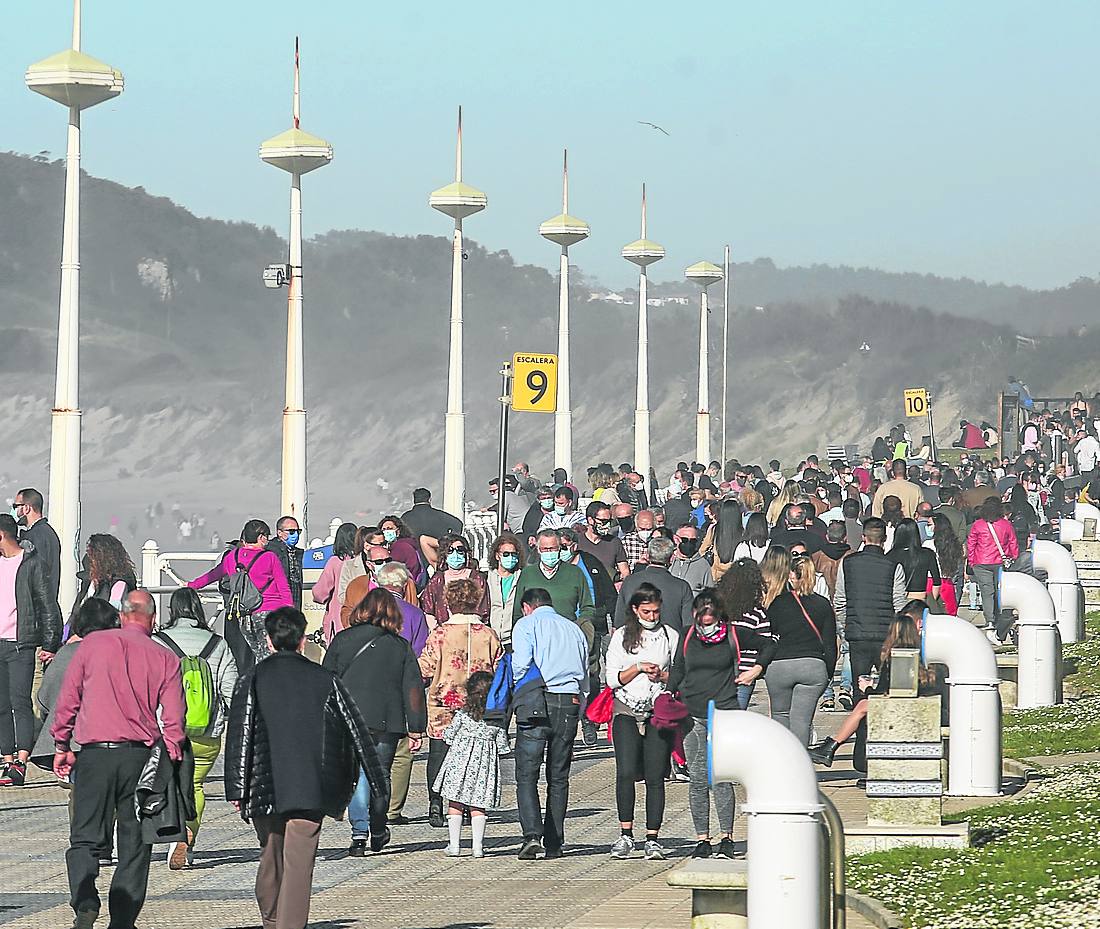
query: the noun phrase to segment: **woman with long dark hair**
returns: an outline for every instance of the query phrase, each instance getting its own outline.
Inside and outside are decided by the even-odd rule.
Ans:
[[[614,699],[611,731],[616,763],[616,798],[621,834],[611,848],[611,857],[627,859],[636,849],[633,830],[637,780],[644,780],[646,787],[646,831],[644,854],[650,860],[664,859],[664,851],[658,841],[665,805],[665,784],[673,738],[672,730],[658,728],[650,720],[656,698],[664,692],[679,641],[679,633],[661,623],[662,596],[659,588],[643,582],[629,599],[624,625],[612,634],[606,656],[606,684],[613,689]]]
[[[961,589],[964,555],[962,543],[956,534],[950,519],[945,515],[933,513],[931,517],[932,539],[941,577],[940,595],[947,613],[951,615],[957,615],[959,594]],[[931,596],[933,587],[933,578],[929,576],[926,591]]]
[[[219,755],[228,712],[238,677],[237,666],[225,639],[212,631],[208,623],[200,596],[196,590],[185,587],[175,590],[170,598],[168,614],[161,622],[160,631],[152,639],[173,652],[178,658],[197,657],[205,661],[209,667],[214,688],[210,720],[204,732],[188,735],[194,754],[194,779],[195,819],[187,823],[187,842],[175,842],[169,851],[168,864],[170,869],[179,870],[192,865],[195,843],[201,824],[206,801],[204,783]]]
[[[76,601],[70,614],[70,623],[84,600],[92,597],[108,601],[118,610],[126,593],[136,589],[137,581],[134,565],[121,541],[112,535],[98,532],[89,537],[78,578],[82,581]]]
[[[350,615],[350,628],[337,633],[326,654],[322,665],[339,676],[354,699],[373,737],[388,783],[398,743],[407,734],[411,751],[418,751],[427,724],[425,692],[418,663],[410,645],[401,635],[403,616],[390,592],[382,588],[372,589]],[[383,847],[389,839],[389,828],[377,833],[371,831],[371,822],[385,816],[386,810],[376,811],[372,818],[370,786],[364,773],[360,772],[359,782],[348,808],[352,837],[349,856],[365,856],[368,839],[374,851]]]
[[[347,522],[340,525],[334,537],[333,551],[312,590],[314,602],[324,605],[326,609],[322,625],[326,646],[331,642],[336,633],[340,628],[340,613],[343,601],[339,587],[340,576],[344,563],[354,556],[355,542],[358,527],[353,523]]]
[[[709,526],[703,543],[700,549],[700,554],[705,555],[710,554],[712,558],[712,575],[715,584],[719,583],[721,579],[736,559],[736,552],[741,541],[744,525],[742,504],[735,499],[726,499],[717,504],[717,520]]]
[[[1029,499],[1027,488],[1024,482],[1031,479],[1026,475],[1021,475],[1020,482],[1012,486],[1007,507],[1008,518],[1012,525],[1016,538],[1019,551],[1024,553],[1028,550],[1031,539],[1039,530],[1040,523],[1039,516]]]
[[[759,566],[753,558],[741,558],[736,560],[717,586],[716,593],[724,613],[733,623],[739,636],[746,640],[749,632],[761,636],[770,636],[770,629],[764,604],[765,585]],[[758,658],[758,649],[742,645],[739,673],[751,670]],[[755,686],[754,681],[747,684],[739,684],[737,690],[740,709],[747,709]]]
[[[928,584],[931,580],[931,595],[935,597],[940,594],[942,581],[939,566],[934,553],[922,545],[919,527],[913,519],[902,518],[895,528],[892,547],[885,557],[902,567],[905,579],[907,595],[912,599],[925,599],[928,595]]]
[[[758,564],[762,561],[767,550],[770,545],[770,539],[767,521],[762,513],[755,512],[750,514],[744,528],[742,537],[735,551],[735,560],[750,558]]]

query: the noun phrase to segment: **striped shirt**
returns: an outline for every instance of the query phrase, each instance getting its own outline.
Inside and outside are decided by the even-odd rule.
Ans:
[[[734,621],[734,625],[738,630],[745,629],[761,635],[771,635],[770,626],[766,611],[762,607],[758,606],[747,612],[738,620]],[[740,671],[750,670],[755,664],[760,650],[742,648],[740,654]]]

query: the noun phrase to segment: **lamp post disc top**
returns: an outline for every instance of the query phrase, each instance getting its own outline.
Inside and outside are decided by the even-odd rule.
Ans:
[[[31,65],[26,71],[25,80],[28,88],[66,106],[84,109],[118,96],[124,89],[123,73],[103,62],[79,51],[69,49]]]
[[[460,219],[485,209],[487,205],[487,197],[485,193],[471,186],[460,181],[456,181],[432,192],[429,198],[429,205],[433,208],[456,219]]]
[[[665,257],[665,248],[657,243],[647,239],[639,239],[624,246],[621,253],[623,258],[639,266],[647,266]]]
[[[542,223],[539,228],[539,235],[562,246],[567,246],[575,244],[587,238],[590,233],[590,227],[586,222],[566,213],[562,213]]]
[[[304,174],[328,164],[334,157],[333,147],[326,141],[299,128],[291,128],[266,141],[260,146],[259,155],[264,162],[291,173]]]
[[[718,266],[708,261],[701,261],[688,267],[685,271],[686,278],[704,288],[723,279],[723,270]]]

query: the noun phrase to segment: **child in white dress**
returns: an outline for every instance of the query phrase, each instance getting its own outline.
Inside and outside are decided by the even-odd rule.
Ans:
[[[442,736],[449,750],[433,788],[449,802],[448,818],[449,842],[446,852],[451,857],[459,857],[461,830],[464,810],[469,809],[473,842],[473,858],[484,857],[483,845],[486,825],[485,810],[500,807],[501,789],[499,756],[509,751],[508,737],[504,730],[483,720],[488,693],[493,681],[493,674],[481,671],[471,674],[467,682],[467,693],[465,707],[458,711]]]

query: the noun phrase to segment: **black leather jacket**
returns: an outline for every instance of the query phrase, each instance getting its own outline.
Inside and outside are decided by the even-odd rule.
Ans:
[[[338,677],[313,665],[311,674],[293,674],[302,670],[286,666],[286,662],[310,662],[300,656],[276,652],[239,679],[232,702],[226,732],[225,755],[225,799],[239,802],[242,818],[280,814],[288,809],[317,810],[336,819],[342,815],[355,789],[361,768],[370,782],[372,829],[377,809],[383,821],[389,801],[389,781],[376,753],[375,743],[356,704]],[[268,720],[261,713],[256,684],[257,673],[283,675],[289,672],[301,681],[283,712]],[[319,765],[319,778],[304,779],[320,787],[319,796],[308,789],[298,793],[291,777],[281,779],[280,796],[276,796],[274,768]],[[297,709],[315,699],[323,700],[321,731],[306,730],[295,718]],[[271,733],[277,728],[284,739],[288,729],[297,744],[296,758],[276,758],[272,752]],[[324,694],[316,690],[319,682],[326,688]],[[322,682],[317,679],[318,674],[326,675]]]
[[[24,539],[20,544],[24,551],[23,560],[18,569],[15,580],[15,591],[17,614],[16,640],[18,645],[37,647],[54,654],[61,646],[62,620],[57,600],[52,593],[44,561],[37,553],[32,542]]]
[[[303,563],[304,553],[302,549],[296,547],[290,548],[279,538],[269,540],[266,550],[273,552],[279,559],[287,578],[293,601],[296,608],[301,610],[302,602],[303,580]]]
[[[149,759],[140,774],[135,790],[135,802],[144,842],[151,844],[180,841],[187,841],[187,821],[195,819],[196,813],[194,799],[194,755],[189,742],[184,741],[182,760],[176,763],[169,756],[162,738],[152,746]]]

